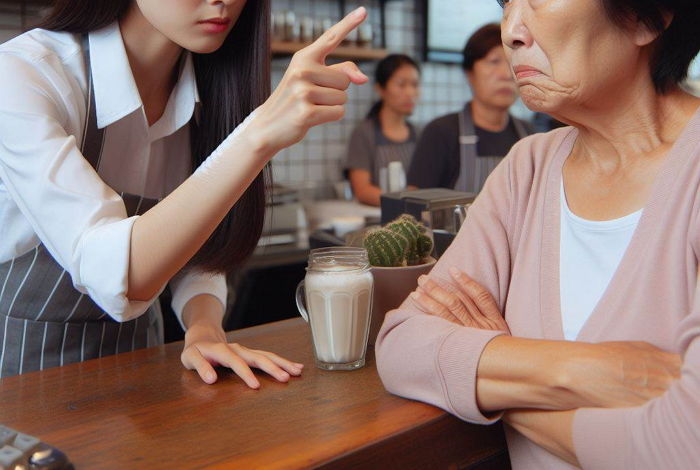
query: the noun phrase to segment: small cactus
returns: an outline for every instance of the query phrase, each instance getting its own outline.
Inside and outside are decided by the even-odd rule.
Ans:
[[[401,235],[388,229],[380,228],[367,233],[363,243],[368,253],[368,257],[371,265],[376,266],[394,267],[403,265],[406,257],[406,251],[409,245],[409,241]]]
[[[421,234],[417,224],[414,223],[409,220],[399,218],[386,225],[385,228],[401,235],[408,240],[409,244],[406,254],[406,260],[408,265],[417,264],[420,260],[418,252],[418,238]]]
[[[418,256],[423,259],[429,256],[433,249],[433,241],[428,235],[422,234],[418,237],[417,244],[418,252]]]
[[[370,231],[365,237],[363,244],[368,252],[370,264],[374,266],[400,266],[421,264],[431,254],[433,247],[433,241],[427,233],[427,228],[421,224],[412,216],[404,214],[388,224],[383,228]]]

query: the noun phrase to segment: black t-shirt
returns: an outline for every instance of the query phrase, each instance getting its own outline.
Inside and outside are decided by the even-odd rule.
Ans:
[[[433,120],[425,127],[417,143],[411,166],[407,176],[407,184],[421,188],[429,188],[434,187],[453,188],[459,175],[460,160],[459,130],[459,113],[453,113]],[[477,157],[504,157],[519,139],[512,116],[504,131],[492,132],[475,126],[475,131],[478,138],[477,147]]]

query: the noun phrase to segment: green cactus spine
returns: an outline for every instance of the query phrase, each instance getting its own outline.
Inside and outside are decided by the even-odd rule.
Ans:
[[[386,225],[385,228],[401,235],[407,239],[409,243],[406,253],[406,260],[408,265],[412,265],[420,263],[420,258],[418,250],[418,238],[421,234],[420,230],[417,224],[409,220],[400,218]]]
[[[370,264],[374,266],[391,267],[422,264],[433,250],[433,242],[426,227],[409,214],[403,214],[383,228],[372,230],[366,234],[363,244],[367,250]]]
[[[419,259],[422,260],[429,256],[433,249],[433,240],[428,236],[424,234],[420,234],[418,238],[417,243],[417,247]]]
[[[364,246],[368,253],[368,257],[371,265],[375,266],[392,267],[404,265],[409,242],[405,237],[393,231],[382,228],[368,232],[364,240]]]

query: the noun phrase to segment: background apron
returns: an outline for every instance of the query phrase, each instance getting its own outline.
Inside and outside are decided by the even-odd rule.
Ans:
[[[455,190],[477,194],[480,192],[488,176],[503,159],[505,157],[478,157],[477,152],[478,137],[475,130],[471,110],[471,102],[468,102],[459,115],[459,122],[460,134],[459,138],[460,154],[460,158],[459,175],[454,187]],[[518,136],[521,139],[529,135],[528,131],[521,121],[511,116]]]
[[[162,343],[162,318],[158,301],[153,303],[146,314],[134,320],[122,323],[116,322],[95,304],[89,296],[81,293],[73,287],[70,275],[56,262],[43,245],[40,244],[31,251],[0,265],[0,378],[129,351]],[[87,114],[80,151],[94,168],[98,170],[104,138],[104,129],[97,128],[94,91],[90,60],[89,45],[86,34],[83,38],[83,52],[88,80]],[[155,205],[158,201],[126,193],[121,193],[129,217],[142,214]]]

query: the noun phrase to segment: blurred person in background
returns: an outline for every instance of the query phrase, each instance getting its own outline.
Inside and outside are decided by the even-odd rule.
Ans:
[[[437,118],[428,124],[419,138],[407,178],[409,185],[421,188],[441,187],[476,193],[480,191],[487,177],[506,155],[515,142],[534,132],[529,124],[510,115],[509,109],[517,99],[517,89],[502,46],[500,25],[494,23],[483,26],[470,37],[464,48],[462,65],[472,91],[473,98],[461,111]]]
[[[401,54],[392,54],[381,60],[377,65],[375,73],[375,86],[380,98],[372,107],[367,116],[355,129],[349,142],[346,163],[347,174],[354,194],[358,201],[364,204],[378,206],[380,202],[380,195],[384,192],[404,189],[406,185],[406,176],[416,144],[417,136],[416,128],[406,119],[413,113],[420,94],[420,70],[418,65],[411,57]]]

